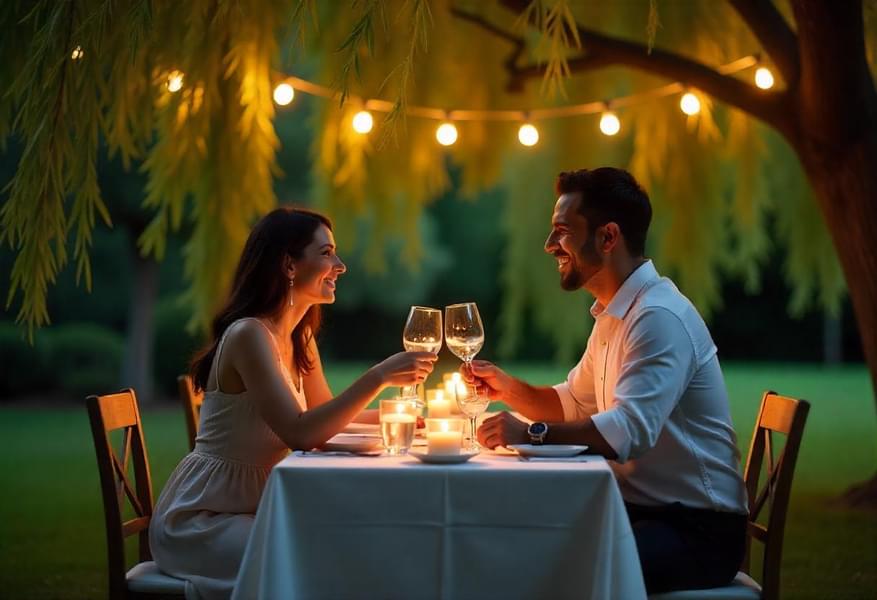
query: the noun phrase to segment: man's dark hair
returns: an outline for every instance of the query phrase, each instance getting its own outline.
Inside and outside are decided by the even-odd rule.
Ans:
[[[616,223],[625,239],[628,250],[634,256],[644,256],[646,237],[652,214],[651,205],[647,194],[630,173],[622,169],[607,167],[594,169],[582,169],[574,171],[562,172],[558,175],[555,186],[556,195],[580,193],[581,197],[579,212],[587,219],[591,234],[600,226],[610,222]]]

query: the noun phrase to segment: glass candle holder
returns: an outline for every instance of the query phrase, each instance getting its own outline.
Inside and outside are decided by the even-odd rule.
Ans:
[[[435,455],[455,455],[460,454],[463,441],[463,430],[465,421],[462,419],[440,418],[427,418],[426,423],[427,453]]]

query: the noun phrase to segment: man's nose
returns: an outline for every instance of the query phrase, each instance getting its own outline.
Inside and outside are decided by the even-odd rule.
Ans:
[[[553,254],[555,249],[557,245],[554,239],[554,236],[552,232],[547,238],[544,244],[544,249],[546,253]]]

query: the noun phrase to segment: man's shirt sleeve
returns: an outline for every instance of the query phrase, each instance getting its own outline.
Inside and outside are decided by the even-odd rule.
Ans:
[[[669,310],[659,307],[645,309],[631,325],[629,333],[620,343],[624,344],[621,370],[614,389],[614,399],[606,399],[610,409],[592,416],[594,425],[618,455],[616,461],[620,463],[638,457],[654,446],[668,417],[676,406],[696,371],[696,363],[693,343],[681,320]]]
[[[553,386],[559,396],[563,412],[565,422],[581,420],[597,412],[596,397],[594,389],[593,364],[591,356],[591,339],[589,339],[585,352],[580,361],[569,373],[566,381]]]

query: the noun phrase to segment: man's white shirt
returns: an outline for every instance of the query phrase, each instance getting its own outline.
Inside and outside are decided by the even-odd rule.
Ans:
[[[590,311],[596,320],[584,354],[565,382],[554,386],[560,398],[565,421],[578,421],[590,416],[596,428],[617,453],[617,459],[610,462],[626,502],[643,505],[666,505],[678,502],[688,507],[744,514],[747,510],[745,487],[739,472],[739,453],[729,410],[727,393],[714,344],[706,326],[696,309],[669,279],[660,277],[649,259],[631,274],[606,307],[595,301]]]

